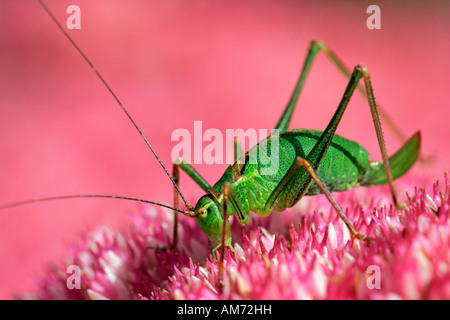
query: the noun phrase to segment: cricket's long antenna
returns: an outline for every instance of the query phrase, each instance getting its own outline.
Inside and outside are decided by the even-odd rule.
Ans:
[[[15,207],[34,203],[38,202],[58,200],[68,199],[75,198],[110,198],[127,200],[140,202],[152,204],[167,208],[184,214],[190,217],[196,216],[192,211],[185,211],[163,204],[151,201],[136,198],[120,196],[106,195],[98,195],[82,194],[77,195],[68,195],[51,197],[39,198],[22,201],[12,203],[3,205],[0,206],[0,210],[3,210]]]
[[[158,161],[170,179],[183,200],[187,208],[191,209],[192,207],[186,200],[177,185],[160,159],[140,129],[130,115],[121,102],[107,83],[101,75],[96,69],[92,63],[74,41],[62,26],[53,14],[42,0],[37,0],[38,2],[48,14],[58,27],[64,34],[79,53],[97,75],[102,82],[117,102],[139,133]]]

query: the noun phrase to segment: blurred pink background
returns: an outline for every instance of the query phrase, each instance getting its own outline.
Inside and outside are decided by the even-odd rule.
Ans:
[[[203,120],[203,129],[272,128],[278,120],[298,77],[310,40],[320,39],[326,42],[350,68],[361,62],[369,67],[376,97],[408,136],[421,129],[424,154],[438,156],[431,166],[416,165],[408,175],[431,181],[443,178],[443,171],[449,169],[450,99],[448,95],[450,70],[449,57],[450,3],[443,1],[424,2],[360,1],[244,1],[76,1],[46,0],[48,5],[60,21],[65,25],[67,6],[77,4],[81,9],[81,30],[69,32],[126,106],[165,164],[171,169],[170,152],[176,143],[170,141],[172,132],[178,128],[193,130],[193,120]],[[0,8],[0,204],[38,197],[84,193],[132,196],[171,204],[172,187],[161,168],[109,93],[36,1],[2,0]],[[0,212],[0,298],[11,298],[13,293],[34,289],[36,277],[53,261],[58,261],[65,253],[65,243],[73,241],[84,230],[103,223],[117,229],[126,222],[127,213],[134,211],[139,204],[119,200],[77,199],[34,204]],[[330,119],[348,83],[321,54],[315,62],[293,119],[293,127],[323,129]],[[361,143],[376,157],[380,158],[367,101],[355,95],[337,132]],[[368,30],[366,7],[375,3],[381,7],[381,30]],[[181,189],[192,205],[203,192],[182,174]],[[195,166],[213,184],[224,171],[226,165]],[[400,145],[388,128],[384,128],[389,153],[395,152]]]

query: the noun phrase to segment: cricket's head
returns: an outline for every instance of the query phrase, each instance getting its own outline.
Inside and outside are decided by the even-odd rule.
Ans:
[[[205,232],[209,240],[217,244],[221,243],[222,230],[223,220],[221,211],[218,205],[214,200],[212,195],[208,194],[201,197],[198,201],[195,207],[196,219],[198,225],[203,232]],[[231,242],[231,236],[230,227],[228,221],[226,221],[226,227],[225,242],[226,246],[229,246]]]

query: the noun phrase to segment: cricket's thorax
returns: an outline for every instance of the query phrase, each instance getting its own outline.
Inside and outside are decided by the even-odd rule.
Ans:
[[[273,135],[262,141],[248,152],[241,159],[241,163],[237,162],[228,168],[220,179],[213,187],[216,193],[221,193],[224,182],[229,182],[233,190],[235,204],[229,207],[230,214],[238,214],[241,223],[248,221],[249,211],[265,216],[274,211],[281,211],[292,206],[304,195],[312,195],[319,194],[320,190],[305,170],[300,170],[286,187],[276,201],[273,208],[264,209],[270,196],[287,172],[297,156],[307,159],[309,154],[320,137],[322,133],[321,131],[301,129],[297,129],[282,132],[278,135]],[[360,181],[369,168],[369,156],[367,152],[360,144],[337,135],[335,135],[330,146],[319,167],[316,171],[331,191],[338,191],[347,190],[358,185]],[[240,206],[237,213],[235,205]]]

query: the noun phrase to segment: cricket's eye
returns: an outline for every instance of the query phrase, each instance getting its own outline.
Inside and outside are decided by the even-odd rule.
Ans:
[[[207,214],[207,210],[205,208],[201,207],[197,212],[199,218],[204,219],[206,218]]]

